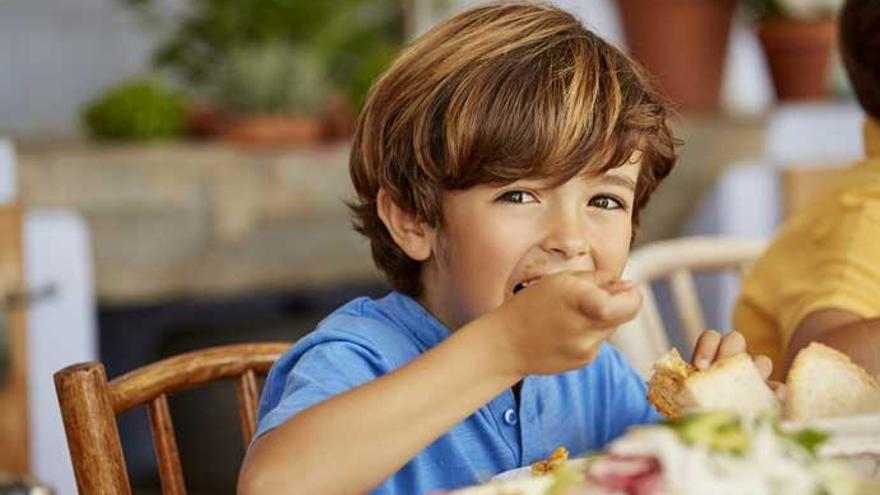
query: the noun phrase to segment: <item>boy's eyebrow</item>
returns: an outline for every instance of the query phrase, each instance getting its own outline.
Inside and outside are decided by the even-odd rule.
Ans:
[[[605,183],[611,185],[616,185],[624,187],[633,191],[637,190],[636,189],[636,182],[631,178],[627,176],[612,174],[607,174],[600,177],[600,182]]]

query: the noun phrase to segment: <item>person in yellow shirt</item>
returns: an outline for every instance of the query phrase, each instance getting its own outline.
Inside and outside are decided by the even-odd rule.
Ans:
[[[858,99],[867,116],[864,126],[866,157],[842,174],[841,181],[786,222],[769,247],[743,282],[742,293],[734,311],[734,327],[746,336],[751,352],[767,355],[774,361],[775,380],[783,377],[797,351],[812,341],[819,341],[843,351],[874,375],[880,374],[880,3],[876,0],[848,0],[840,17],[840,43],[843,60]]]

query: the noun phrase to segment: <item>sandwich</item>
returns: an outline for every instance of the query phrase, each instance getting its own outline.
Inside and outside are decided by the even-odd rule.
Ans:
[[[699,370],[683,360],[677,350],[673,349],[654,364],[654,373],[648,383],[648,400],[657,410],[670,419],[677,419],[687,413],[696,411],[719,410],[727,410],[736,412],[746,416],[754,416],[769,411],[778,412],[781,406],[776,396],[763,378],[749,355],[743,353],[721,359],[705,370]]]
[[[753,416],[767,411],[782,412],[785,420],[797,422],[809,422],[821,419],[862,414],[880,413],[880,383],[842,353],[815,341],[798,353],[789,372],[786,383],[787,389],[785,404],[781,404],[759,373],[751,358],[744,353],[721,359],[702,372],[683,360],[677,350],[672,350],[655,363],[653,375],[648,383],[648,400],[662,414],[673,420],[693,411],[727,410],[746,416]]]
[[[848,415],[880,413],[880,383],[843,353],[819,343],[814,342],[799,352],[792,365],[787,378],[787,398],[785,406],[785,418],[792,421],[805,422]]]

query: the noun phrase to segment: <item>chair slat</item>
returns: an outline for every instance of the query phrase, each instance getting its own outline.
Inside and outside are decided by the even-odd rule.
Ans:
[[[179,455],[166,395],[162,394],[147,404],[154,447],[156,455],[163,495],[186,495],[186,490]]]
[[[110,382],[110,397],[116,414],[120,414],[133,407],[153,399],[162,393],[172,394],[188,390],[197,386],[223,379],[236,378],[250,368],[259,374],[266,374],[279,356],[289,349],[291,343],[277,342],[275,343],[241,344],[221,346],[191,352],[175,356],[143,367],[116,378]]]
[[[236,384],[237,390],[240,420],[244,446],[247,448],[256,430],[256,419],[258,403],[258,390],[256,374],[253,370],[249,370],[240,376]]]
[[[689,270],[681,269],[672,272],[670,276],[670,283],[677,312],[686,333],[687,342],[693,346],[699,336],[706,327],[701,306],[698,298],[694,280]]]

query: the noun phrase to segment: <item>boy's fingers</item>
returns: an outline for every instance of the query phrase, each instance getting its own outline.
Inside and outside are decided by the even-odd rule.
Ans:
[[[616,294],[628,290],[634,286],[633,282],[624,280],[613,280],[601,286],[605,290],[612,294]]]
[[[772,372],[773,368],[772,360],[768,357],[764,355],[758,355],[753,358],[754,363],[760,374],[765,381],[769,378]]]
[[[722,338],[720,344],[713,361],[723,358],[746,352],[746,341],[744,336],[740,333],[736,331],[731,331]]]
[[[584,280],[598,287],[606,288],[609,284],[613,284],[618,280],[605,272],[589,271],[572,271],[570,273],[579,279]]]
[[[609,326],[615,326],[630,320],[635,317],[641,305],[642,298],[641,291],[633,285],[627,287],[621,286],[613,293],[595,286],[584,284],[584,290],[580,292],[578,299],[578,308],[586,315]]]
[[[696,344],[692,362],[699,369],[705,369],[710,366],[714,359],[721,342],[722,338],[720,333],[714,330],[706,330],[700,336]]]

